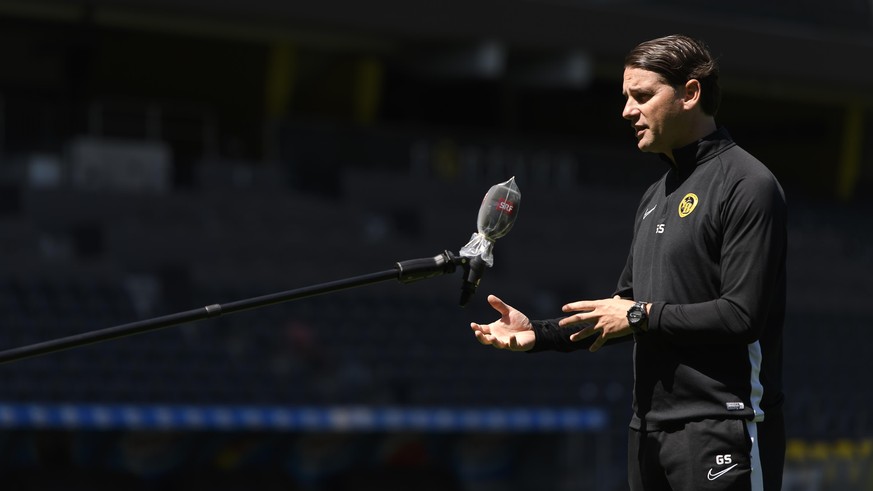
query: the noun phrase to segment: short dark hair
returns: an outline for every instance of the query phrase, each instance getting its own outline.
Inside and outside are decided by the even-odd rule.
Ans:
[[[628,53],[625,59],[625,67],[639,68],[660,74],[670,84],[677,87],[694,78],[701,83],[701,107],[704,113],[713,116],[717,113],[721,98],[721,90],[719,84],[719,66],[703,42],[684,35],[671,35],[640,43]]]

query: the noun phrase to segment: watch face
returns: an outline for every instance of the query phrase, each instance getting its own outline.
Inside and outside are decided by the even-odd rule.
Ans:
[[[635,308],[628,315],[629,321],[634,324],[640,322],[642,318],[642,314],[639,310]]]

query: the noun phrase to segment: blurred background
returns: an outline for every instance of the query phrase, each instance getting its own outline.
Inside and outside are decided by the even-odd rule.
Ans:
[[[632,381],[630,346],[620,346],[595,353],[525,355],[482,348],[467,325],[497,317],[484,300],[492,292],[536,319],[558,317],[564,301],[609,296],[623,265],[639,196],[666,168],[656,157],[639,153],[622,113],[621,72],[625,52],[645,39],[678,32],[704,38],[721,63],[725,94],[719,118],[739,143],[769,165],[785,188],[790,207],[789,310],[784,333],[788,437],[785,490],[873,490],[873,394],[869,385],[871,327],[873,136],[873,3],[864,0],[691,2],[684,0],[486,0],[448,1],[104,0],[82,1],[0,0],[0,350],[191,309],[392,269],[395,262],[459,250],[476,230],[477,207],[490,186],[514,176],[523,196],[516,228],[495,247],[495,261],[468,307],[459,307],[460,274],[408,284],[393,281],[299,300],[0,365],[0,475],[8,489],[73,490],[261,489],[620,490],[626,488],[625,453]]]

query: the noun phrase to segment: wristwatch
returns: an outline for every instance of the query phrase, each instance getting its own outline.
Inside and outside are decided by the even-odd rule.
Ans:
[[[646,329],[648,321],[648,316],[646,310],[647,302],[638,301],[627,311],[627,317],[631,330],[635,333],[640,333]]]

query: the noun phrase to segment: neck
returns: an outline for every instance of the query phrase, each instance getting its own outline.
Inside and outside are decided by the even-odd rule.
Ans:
[[[706,115],[701,115],[692,125],[691,123],[685,137],[678,141],[677,145],[673,148],[681,148],[699,140],[716,131],[717,127],[714,117]],[[665,154],[669,160],[675,164],[675,160],[672,149]]]

